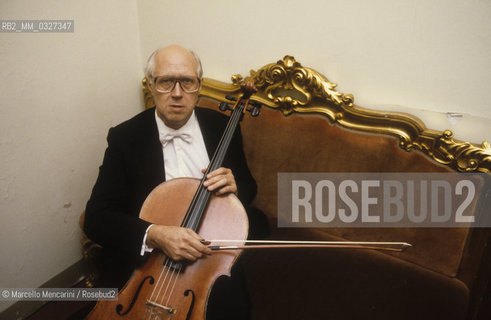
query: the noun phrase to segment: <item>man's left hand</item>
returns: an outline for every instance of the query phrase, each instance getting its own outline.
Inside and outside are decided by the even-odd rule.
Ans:
[[[233,193],[237,195],[237,188],[234,176],[231,170],[227,168],[221,167],[213,171],[208,174],[204,183],[204,186],[210,191],[216,191],[216,195],[221,195],[229,193]],[[202,169],[203,173],[207,170],[206,169]]]

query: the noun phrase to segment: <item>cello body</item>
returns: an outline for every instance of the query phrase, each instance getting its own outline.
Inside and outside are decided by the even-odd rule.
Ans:
[[[154,250],[147,261],[142,267],[135,270],[127,283],[120,292],[117,301],[99,301],[87,319],[187,319],[191,320],[205,319],[208,298],[215,280],[222,275],[229,275],[233,264],[240,254],[240,250],[217,251],[192,263],[180,262],[175,262],[166,257],[161,251]],[[140,218],[152,223],[159,224],[180,226],[195,194],[200,185],[200,180],[191,178],[180,178],[164,182],[155,188],[146,199],[140,212]],[[223,196],[212,195],[204,214],[204,218],[197,231],[204,239],[242,239],[246,240],[248,231],[248,220],[246,212],[242,204],[235,195],[230,194]]]

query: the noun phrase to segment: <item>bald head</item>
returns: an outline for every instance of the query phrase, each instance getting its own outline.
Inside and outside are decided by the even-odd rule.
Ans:
[[[181,46],[177,45],[172,45],[155,50],[147,60],[147,64],[145,68],[145,76],[150,82],[155,76],[159,76],[155,72],[157,66],[164,64],[169,61],[175,62],[178,61],[185,62],[191,65],[196,72],[197,76],[201,79],[203,74],[201,62],[199,58],[196,53]]]

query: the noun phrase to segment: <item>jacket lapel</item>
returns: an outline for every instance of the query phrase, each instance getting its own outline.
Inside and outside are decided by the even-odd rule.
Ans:
[[[165,173],[162,149],[159,137],[158,129],[155,120],[155,107],[146,112],[142,120],[141,129],[135,134],[134,145],[136,152],[135,156],[139,158],[139,165],[142,178],[148,181],[151,185],[156,186],[165,180]]]
[[[219,126],[216,120],[217,118],[212,116],[199,107],[195,107],[195,111],[202,134],[205,145],[209,157],[211,160],[218,146],[220,140],[223,133],[221,127],[218,131]]]

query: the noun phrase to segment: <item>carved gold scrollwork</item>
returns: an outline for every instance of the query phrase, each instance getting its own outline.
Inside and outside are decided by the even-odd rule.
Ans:
[[[431,132],[428,135],[429,129],[417,138],[414,142],[409,145],[409,149],[415,149],[421,151],[429,156],[438,163],[448,166],[459,172],[478,172],[491,173],[491,148],[488,142],[484,141],[480,147],[468,142],[455,141],[453,138],[454,135],[452,131],[446,130],[443,132]]]
[[[491,167],[491,149],[488,142],[484,142],[481,147],[477,147],[467,142],[456,142],[453,138],[453,132],[449,130],[445,130],[440,136],[435,139],[433,148],[429,150],[429,155],[436,161],[443,164],[452,166],[461,172],[486,171]]]
[[[154,101],[149,88],[148,86],[147,79],[145,78],[143,78],[142,83],[143,99],[144,97],[145,110],[154,106]]]
[[[256,71],[249,72],[259,91],[250,98],[272,109],[280,110],[285,116],[297,113],[319,114],[326,117],[338,126],[357,131],[394,136],[399,139],[399,147],[406,151],[418,150],[435,161],[460,172],[491,172],[491,149],[488,143],[479,146],[453,139],[453,133],[448,130],[441,132],[427,129],[422,121],[416,117],[405,113],[377,111],[360,107],[354,104],[354,97],[350,94],[344,94],[335,90],[337,85],[331,82],[323,75],[311,68],[304,67],[290,55],[286,55],[282,60],[264,66]],[[200,96],[224,102],[231,102],[225,97],[230,96],[238,97],[241,93],[240,86],[244,80],[241,75],[234,75],[231,83],[224,83],[213,79],[205,78],[200,92]],[[153,107],[153,101],[146,83],[142,82],[146,107]]]
[[[300,107],[308,106],[314,98],[319,98],[332,103],[337,106],[343,105],[348,106],[352,105],[354,96],[341,93],[334,90],[337,84],[328,81],[326,77],[311,68],[304,67],[291,56],[287,55],[276,63],[269,64],[265,66],[257,71],[251,71],[251,76],[254,80],[255,84],[258,89],[263,90],[268,99],[274,102],[282,111],[286,115],[290,114]]]

